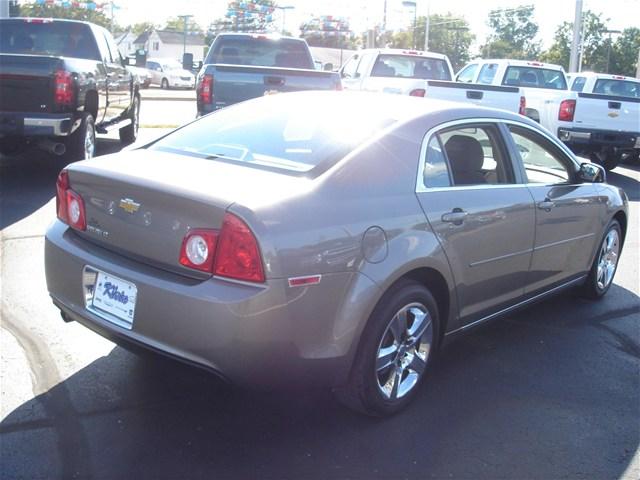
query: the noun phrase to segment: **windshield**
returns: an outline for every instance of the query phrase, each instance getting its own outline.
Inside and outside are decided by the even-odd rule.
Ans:
[[[26,20],[3,21],[0,31],[0,53],[19,54],[45,55],[71,57],[100,60],[98,49],[89,26],[81,23],[67,22],[57,22],[38,20]]]
[[[624,97],[640,98],[640,82],[612,79],[598,79],[595,84],[593,93]]]
[[[348,98],[346,103],[328,99],[325,95],[310,98],[306,96],[303,105],[298,99],[298,93],[270,96],[246,102],[220,110],[178,130],[154,144],[151,149],[183,154],[216,161],[230,162],[294,173],[305,173],[321,165],[331,165],[345,156],[359,145],[395,121],[379,112],[381,109],[367,101],[358,101]],[[338,115],[337,110],[340,104],[344,107]]]
[[[441,80],[451,80],[451,75],[447,63],[441,59],[424,58],[419,56],[399,55],[379,55],[373,67],[371,77],[386,77]]]
[[[314,65],[307,48],[305,42],[299,40],[274,38],[263,36],[222,36],[214,42],[214,49],[209,52],[205,63],[220,64],[246,65],[289,68],[314,69]]]
[[[508,66],[503,82],[503,85],[562,90],[566,90],[567,86],[564,74],[561,70],[548,69],[528,66]]]

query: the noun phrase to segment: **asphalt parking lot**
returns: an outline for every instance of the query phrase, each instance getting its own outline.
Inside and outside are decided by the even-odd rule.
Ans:
[[[602,479],[640,479],[640,278],[639,269],[640,167],[623,165],[609,175],[609,181],[625,189],[630,198],[631,222],[615,283],[604,301],[593,303],[567,293],[476,330],[447,346],[414,403],[398,416],[380,421],[355,415],[334,402],[329,392],[320,390],[257,392],[234,389],[201,371],[158,358],[135,356],[76,324],[65,324],[47,296],[43,268],[43,233],[55,214],[54,187],[58,166],[37,151],[21,157],[0,159],[1,333],[0,478],[403,478],[548,479],[553,478]],[[113,153],[121,147],[114,139],[101,139],[98,154]],[[160,129],[141,130],[146,139],[164,132]],[[155,116],[158,125],[166,125],[164,118]]]

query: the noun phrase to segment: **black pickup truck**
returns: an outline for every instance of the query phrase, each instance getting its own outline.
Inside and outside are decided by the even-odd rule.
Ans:
[[[270,94],[303,90],[342,90],[342,85],[339,73],[315,70],[314,62],[306,42],[302,39],[261,34],[221,33],[217,35],[210,48],[196,81],[198,116],[245,100]]]
[[[93,157],[95,149],[95,134],[118,129],[121,141],[127,144],[135,141],[138,132],[140,101],[137,83],[127,69],[113,38],[107,30],[91,23],[65,20],[32,18],[0,19],[0,151],[15,152],[27,145],[33,144],[57,155],[65,155],[65,160],[73,161]]]

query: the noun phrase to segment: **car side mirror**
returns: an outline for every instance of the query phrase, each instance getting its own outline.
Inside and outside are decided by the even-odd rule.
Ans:
[[[601,166],[597,164],[593,163],[581,163],[579,171],[579,177],[583,182],[596,183],[602,183],[606,182],[606,173],[605,169]]]

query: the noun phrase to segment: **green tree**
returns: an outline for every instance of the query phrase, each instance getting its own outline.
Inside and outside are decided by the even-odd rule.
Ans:
[[[640,28],[635,27],[631,27],[623,30],[613,46],[611,55],[610,72],[613,73],[632,77],[635,76],[638,66],[638,57],[640,49]]]
[[[487,43],[481,48],[483,57],[493,58],[536,59],[541,51],[540,42],[535,39],[538,32],[538,25],[532,21],[535,7],[531,5],[507,9],[492,10],[489,14],[488,25],[494,31],[489,37]]]
[[[606,24],[599,18],[601,17],[588,10],[583,13],[583,29],[582,50],[581,54],[582,60],[582,66],[581,70],[588,70],[604,72],[606,70],[608,41],[608,36],[605,32],[607,28]],[[554,42],[549,49],[539,57],[543,61],[562,65],[566,70],[569,67],[571,47],[573,39],[573,22],[563,22],[557,29],[554,38]]]
[[[135,34],[139,35],[147,31],[153,30],[159,27],[151,22],[140,22],[142,23],[137,23],[132,25],[128,27],[128,31],[129,30]]]
[[[169,30],[181,32],[184,31],[184,20],[179,17],[170,17],[166,22],[164,29]],[[193,33],[198,33],[202,34],[203,30],[198,24],[193,21],[190,17],[187,21],[187,31]]]
[[[111,21],[102,11],[85,8],[71,6],[67,7],[45,4],[39,4],[31,3],[29,4],[21,4],[19,15],[25,17],[48,18],[57,18],[78,20],[91,22],[109,29],[112,27]],[[116,26],[114,24],[114,30],[117,30]]]

